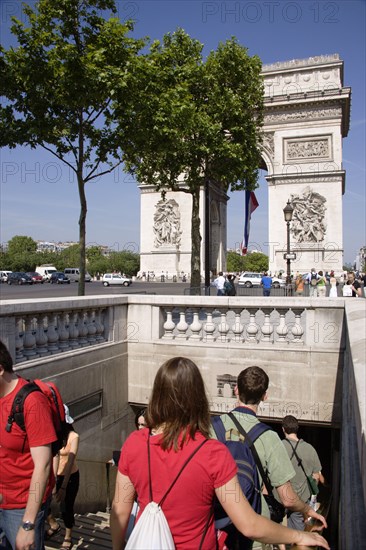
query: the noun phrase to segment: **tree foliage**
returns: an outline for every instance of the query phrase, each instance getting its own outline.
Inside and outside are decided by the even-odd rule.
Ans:
[[[224,190],[255,189],[258,175],[260,134],[263,115],[263,91],[260,77],[261,63],[257,56],[249,57],[246,48],[239,45],[235,38],[222,43],[203,60],[201,43],[191,38],[180,28],[175,33],[165,35],[162,42],[154,42],[147,56],[140,56],[136,71],[132,76],[129,86],[135,93],[136,99],[129,113],[124,113],[124,156],[126,167],[140,182],[154,185],[159,190],[177,190],[192,194],[191,236],[192,240],[191,269],[191,285],[197,287],[200,283],[200,190],[211,182],[218,185]],[[141,79],[145,81],[145,87],[140,86]]]
[[[126,86],[126,74],[133,70],[134,58],[145,42],[127,36],[133,28],[132,22],[122,23],[114,16],[107,19],[103,16],[107,11],[112,15],[116,13],[115,0],[39,0],[35,10],[24,4],[23,9],[28,21],[26,24],[14,18],[11,31],[18,41],[18,47],[6,50],[0,46],[0,78],[1,94],[8,100],[0,109],[0,146],[28,145],[33,148],[42,147],[64,163],[76,174],[80,203],[79,232],[80,257],[77,263],[81,271],[78,294],[83,295],[85,291],[84,275],[85,267],[87,201],[85,187],[88,182],[115,169],[121,162],[122,156],[118,127],[116,123],[113,102],[118,88],[121,105],[129,92]]]
[[[230,251],[227,255],[227,271],[236,273],[246,271],[260,272],[267,271],[269,266],[269,260],[268,256],[262,253],[255,252],[242,256],[235,252]]]
[[[13,237],[8,241],[8,245],[7,249],[10,255],[25,253],[32,253],[36,252],[37,248],[37,243],[31,237],[25,236],[17,236],[19,235]]]

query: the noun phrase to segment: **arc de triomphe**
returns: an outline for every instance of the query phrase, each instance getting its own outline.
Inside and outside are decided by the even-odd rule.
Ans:
[[[287,241],[283,210],[289,199],[294,208],[291,226],[291,252],[297,253],[296,261],[292,263],[293,269],[304,273],[311,268],[340,271],[343,263],[342,210],[342,196],[345,190],[345,172],[342,167],[342,138],[347,136],[349,128],[351,88],[343,86],[343,61],[335,54],[264,65],[262,71],[265,89],[265,111],[263,131],[262,168],[266,169],[269,192],[268,202],[270,271],[286,270],[286,262],[283,257]],[[153,271],[158,275],[163,271],[172,275],[190,272],[191,228],[191,195],[181,192],[167,192],[165,199],[149,185],[140,185],[141,234],[140,239],[141,271]],[[215,273],[226,268],[227,195],[221,189],[212,187],[210,191],[210,269]],[[201,255],[202,275],[204,271],[205,228],[205,197],[202,189],[200,201],[201,234],[202,238]]]

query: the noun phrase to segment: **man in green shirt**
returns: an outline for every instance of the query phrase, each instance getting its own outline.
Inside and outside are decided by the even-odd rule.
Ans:
[[[305,502],[309,502],[312,495],[306,476],[313,476],[317,483],[322,477],[321,471],[322,467],[317,453],[313,446],[298,437],[299,424],[297,419],[291,415],[287,415],[282,422],[282,426],[285,437],[283,444],[290,459],[296,475],[291,479],[291,485],[298,496]],[[302,515],[297,512],[292,511],[288,516],[288,526],[294,529],[304,530],[304,520]]]
[[[277,433],[271,430],[267,430],[256,439],[254,445],[264,470],[266,470],[272,486],[276,489],[278,498],[286,508],[300,513],[305,517],[313,517],[320,520],[326,528],[325,518],[319,515],[307,504],[300,499],[291,486],[290,480],[295,476],[295,472],[285,448]],[[260,422],[256,415],[260,402],[266,400],[269,383],[268,375],[260,367],[254,366],[244,370],[239,374],[235,391],[238,401],[238,405],[232,412],[247,433],[254,424]],[[222,415],[221,419],[226,429],[226,440],[239,440],[239,435],[237,429],[228,415]],[[236,531],[235,535],[231,532],[227,542],[228,548],[247,548],[247,541]],[[262,516],[270,517],[268,506],[262,494]],[[253,549],[262,548],[262,543],[254,542]],[[211,436],[216,439],[216,434],[212,428]]]

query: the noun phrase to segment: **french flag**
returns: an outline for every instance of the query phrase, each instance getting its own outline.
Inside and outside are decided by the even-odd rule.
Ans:
[[[255,195],[254,191],[245,191],[245,219],[244,234],[244,238],[241,245],[241,252],[243,256],[247,254],[247,250],[249,237],[250,227],[251,214],[255,211],[259,204]]]

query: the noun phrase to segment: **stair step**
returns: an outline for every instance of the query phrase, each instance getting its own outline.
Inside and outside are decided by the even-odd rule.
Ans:
[[[79,549],[98,550],[110,550],[112,545],[111,540],[111,536],[109,526],[109,514],[104,512],[99,512],[95,513],[89,513],[85,515],[75,515],[75,525],[73,529],[73,550]],[[64,539],[65,530],[61,518],[56,518],[61,526],[61,531],[45,542],[45,550],[59,549]]]

